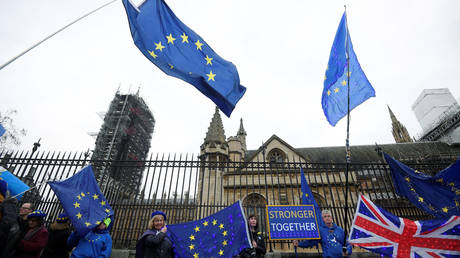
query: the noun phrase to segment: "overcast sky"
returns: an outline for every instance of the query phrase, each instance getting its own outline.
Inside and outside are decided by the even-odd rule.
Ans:
[[[346,2],[348,17],[348,25],[355,52],[364,71],[376,91],[376,98],[369,99],[352,112],[350,145],[394,143],[387,103],[397,117],[407,128],[412,137],[422,131],[411,107],[423,89],[448,87],[456,99],[460,96],[458,77],[460,70],[460,0],[418,1],[319,1],[293,0],[283,1],[249,0],[166,0],[168,4],[179,18],[202,37],[220,56],[236,65],[242,85],[247,86],[247,92],[237,105],[229,119],[221,113],[227,137],[235,135],[239,126],[239,120],[243,117],[249,149],[256,149],[274,133],[294,147],[340,146],[345,144],[346,130],[346,119],[342,119],[335,127],[329,125],[322,111],[321,102],[324,74],[333,40]],[[178,79],[167,76],[145,58],[135,46],[131,37],[124,8],[120,0],[80,21],[39,46],[0,71],[0,83],[2,98],[1,111],[16,109],[15,125],[28,131],[20,148],[30,150],[34,141],[41,137],[41,150],[78,151],[93,149],[95,140],[86,133],[99,131],[102,121],[96,113],[107,110],[118,87],[124,93],[135,93],[140,85],[140,94],[149,106],[156,120],[151,149],[151,153],[198,153],[216,106],[192,86]],[[109,1],[105,0],[8,0],[0,2],[0,65],[40,40],[77,18]]]

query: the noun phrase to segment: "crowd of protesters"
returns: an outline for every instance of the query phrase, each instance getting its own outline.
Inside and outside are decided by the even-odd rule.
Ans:
[[[72,257],[76,258],[83,257],[110,257],[112,249],[112,242],[109,232],[112,223],[110,218],[106,218],[94,229],[84,236],[79,236],[75,231],[71,233],[71,227],[68,216],[64,213],[59,214],[53,223],[47,228],[45,225],[47,214],[40,210],[36,209],[33,203],[26,202],[19,206],[18,199],[10,197],[5,183],[0,178],[0,258],[65,258]]]

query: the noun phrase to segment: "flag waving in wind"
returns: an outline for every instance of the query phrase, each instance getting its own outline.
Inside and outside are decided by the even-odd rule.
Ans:
[[[97,226],[106,218],[113,215],[113,211],[100,190],[94,176],[92,166],[88,165],[71,177],[65,180],[48,182],[51,188],[55,193],[65,211],[79,235],[84,236],[93,228]]]
[[[349,87],[350,111],[357,106],[366,100],[371,97],[375,97],[375,91],[362,70],[360,65],[354,52],[353,47],[347,26],[346,12],[344,12],[333,43],[324,80],[324,87],[322,95],[322,108],[329,123],[333,126],[348,113],[348,89]],[[347,56],[349,59],[349,67],[347,67]]]
[[[188,257],[233,257],[239,254],[243,249],[251,247],[249,232],[240,201],[212,215],[200,220],[179,224],[167,225],[168,230],[167,233],[174,245],[174,249],[176,256],[181,258]]]
[[[443,219],[419,221],[414,221],[404,218],[398,217],[388,212],[377,206],[361,194],[358,202],[354,219],[349,237],[349,242],[356,246],[364,248],[373,252],[392,257],[456,257],[460,256],[460,217],[456,216]]]
[[[236,104],[244,94],[247,89],[240,84],[239,76],[235,65],[218,56],[202,38],[179,20],[163,0],[147,0],[138,7],[134,5],[128,0],[123,0],[129,22],[131,33],[135,44],[144,55],[159,68],[167,74],[183,80],[193,85],[202,93],[213,101],[222,111],[225,115],[230,116]]]

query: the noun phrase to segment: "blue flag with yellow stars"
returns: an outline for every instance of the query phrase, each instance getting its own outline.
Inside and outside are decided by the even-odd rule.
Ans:
[[[304,172],[302,168],[300,168],[301,176],[301,184],[302,204],[305,205],[313,205],[315,210],[315,212],[317,219],[319,225],[322,225],[324,223],[322,219],[321,209],[319,207],[314,197],[305,177]]]
[[[337,31],[331,51],[325,75],[324,83],[324,87],[322,95],[322,108],[329,123],[333,126],[348,113],[348,87],[350,90],[349,96],[350,98],[350,111],[357,106],[366,100],[371,97],[375,97],[375,91],[369,82],[360,65],[354,52],[353,47],[347,26],[346,15],[345,11]],[[347,55],[349,58],[349,68],[347,68]]]
[[[439,218],[449,217],[455,215],[460,217],[460,159],[447,168],[439,172],[434,176],[428,176],[418,171],[413,169],[394,159],[384,152],[385,159],[391,169],[393,182],[397,194],[408,199],[414,205],[427,213]]]
[[[214,214],[203,219],[186,223],[169,225],[167,227],[167,234],[172,241],[174,246],[174,251],[177,257],[191,257],[195,258],[208,257],[232,257],[240,253],[243,249],[252,247],[250,241],[247,224],[240,201]]]
[[[89,165],[71,177],[62,181],[50,181],[48,183],[56,195],[74,227],[80,236],[84,236],[93,228],[97,226],[106,218],[113,215],[113,211],[103,195],[95,179],[92,167],[93,166]]]
[[[236,104],[245,93],[246,88],[241,85],[236,67],[216,54],[211,48],[201,37],[179,20],[163,0],[146,0],[138,8],[128,0],[123,0],[129,23],[132,36],[135,44],[146,58],[167,74],[183,80],[193,85],[202,93],[213,101],[222,111],[225,115],[230,116]]]

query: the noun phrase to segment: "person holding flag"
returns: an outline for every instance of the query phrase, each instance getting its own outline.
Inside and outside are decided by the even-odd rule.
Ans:
[[[112,222],[113,211],[101,191],[96,181],[91,165],[88,165],[71,177],[62,181],[53,181],[47,182],[55,193],[75,229],[67,241],[69,247],[76,247],[71,256],[72,257],[110,257],[112,246],[112,241],[109,232]]]
[[[157,258],[170,258],[174,257],[173,246],[172,242],[166,234],[167,230],[166,224],[167,218],[165,213],[161,211],[154,211],[151,215],[151,219],[148,224],[148,230],[144,232],[138,241],[136,245],[136,258]]]
[[[302,204],[307,205],[313,205],[317,217],[320,213],[323,219],[318,221],[318,225],[321,239],[315,240],[305,240],[300,242],[294,239],[293,244],[296,247],[308,248],[316,245],[321,242],[323,253],[323,257],[338,257],[347,256],[352,253],[352,246],[348,242],[345,246],[345,237],[344,230],[333,222],[332,213],[328,210],[321,211],[315,199],[307,182],[302,168],[300,168],[301,176],[301,182]]]

